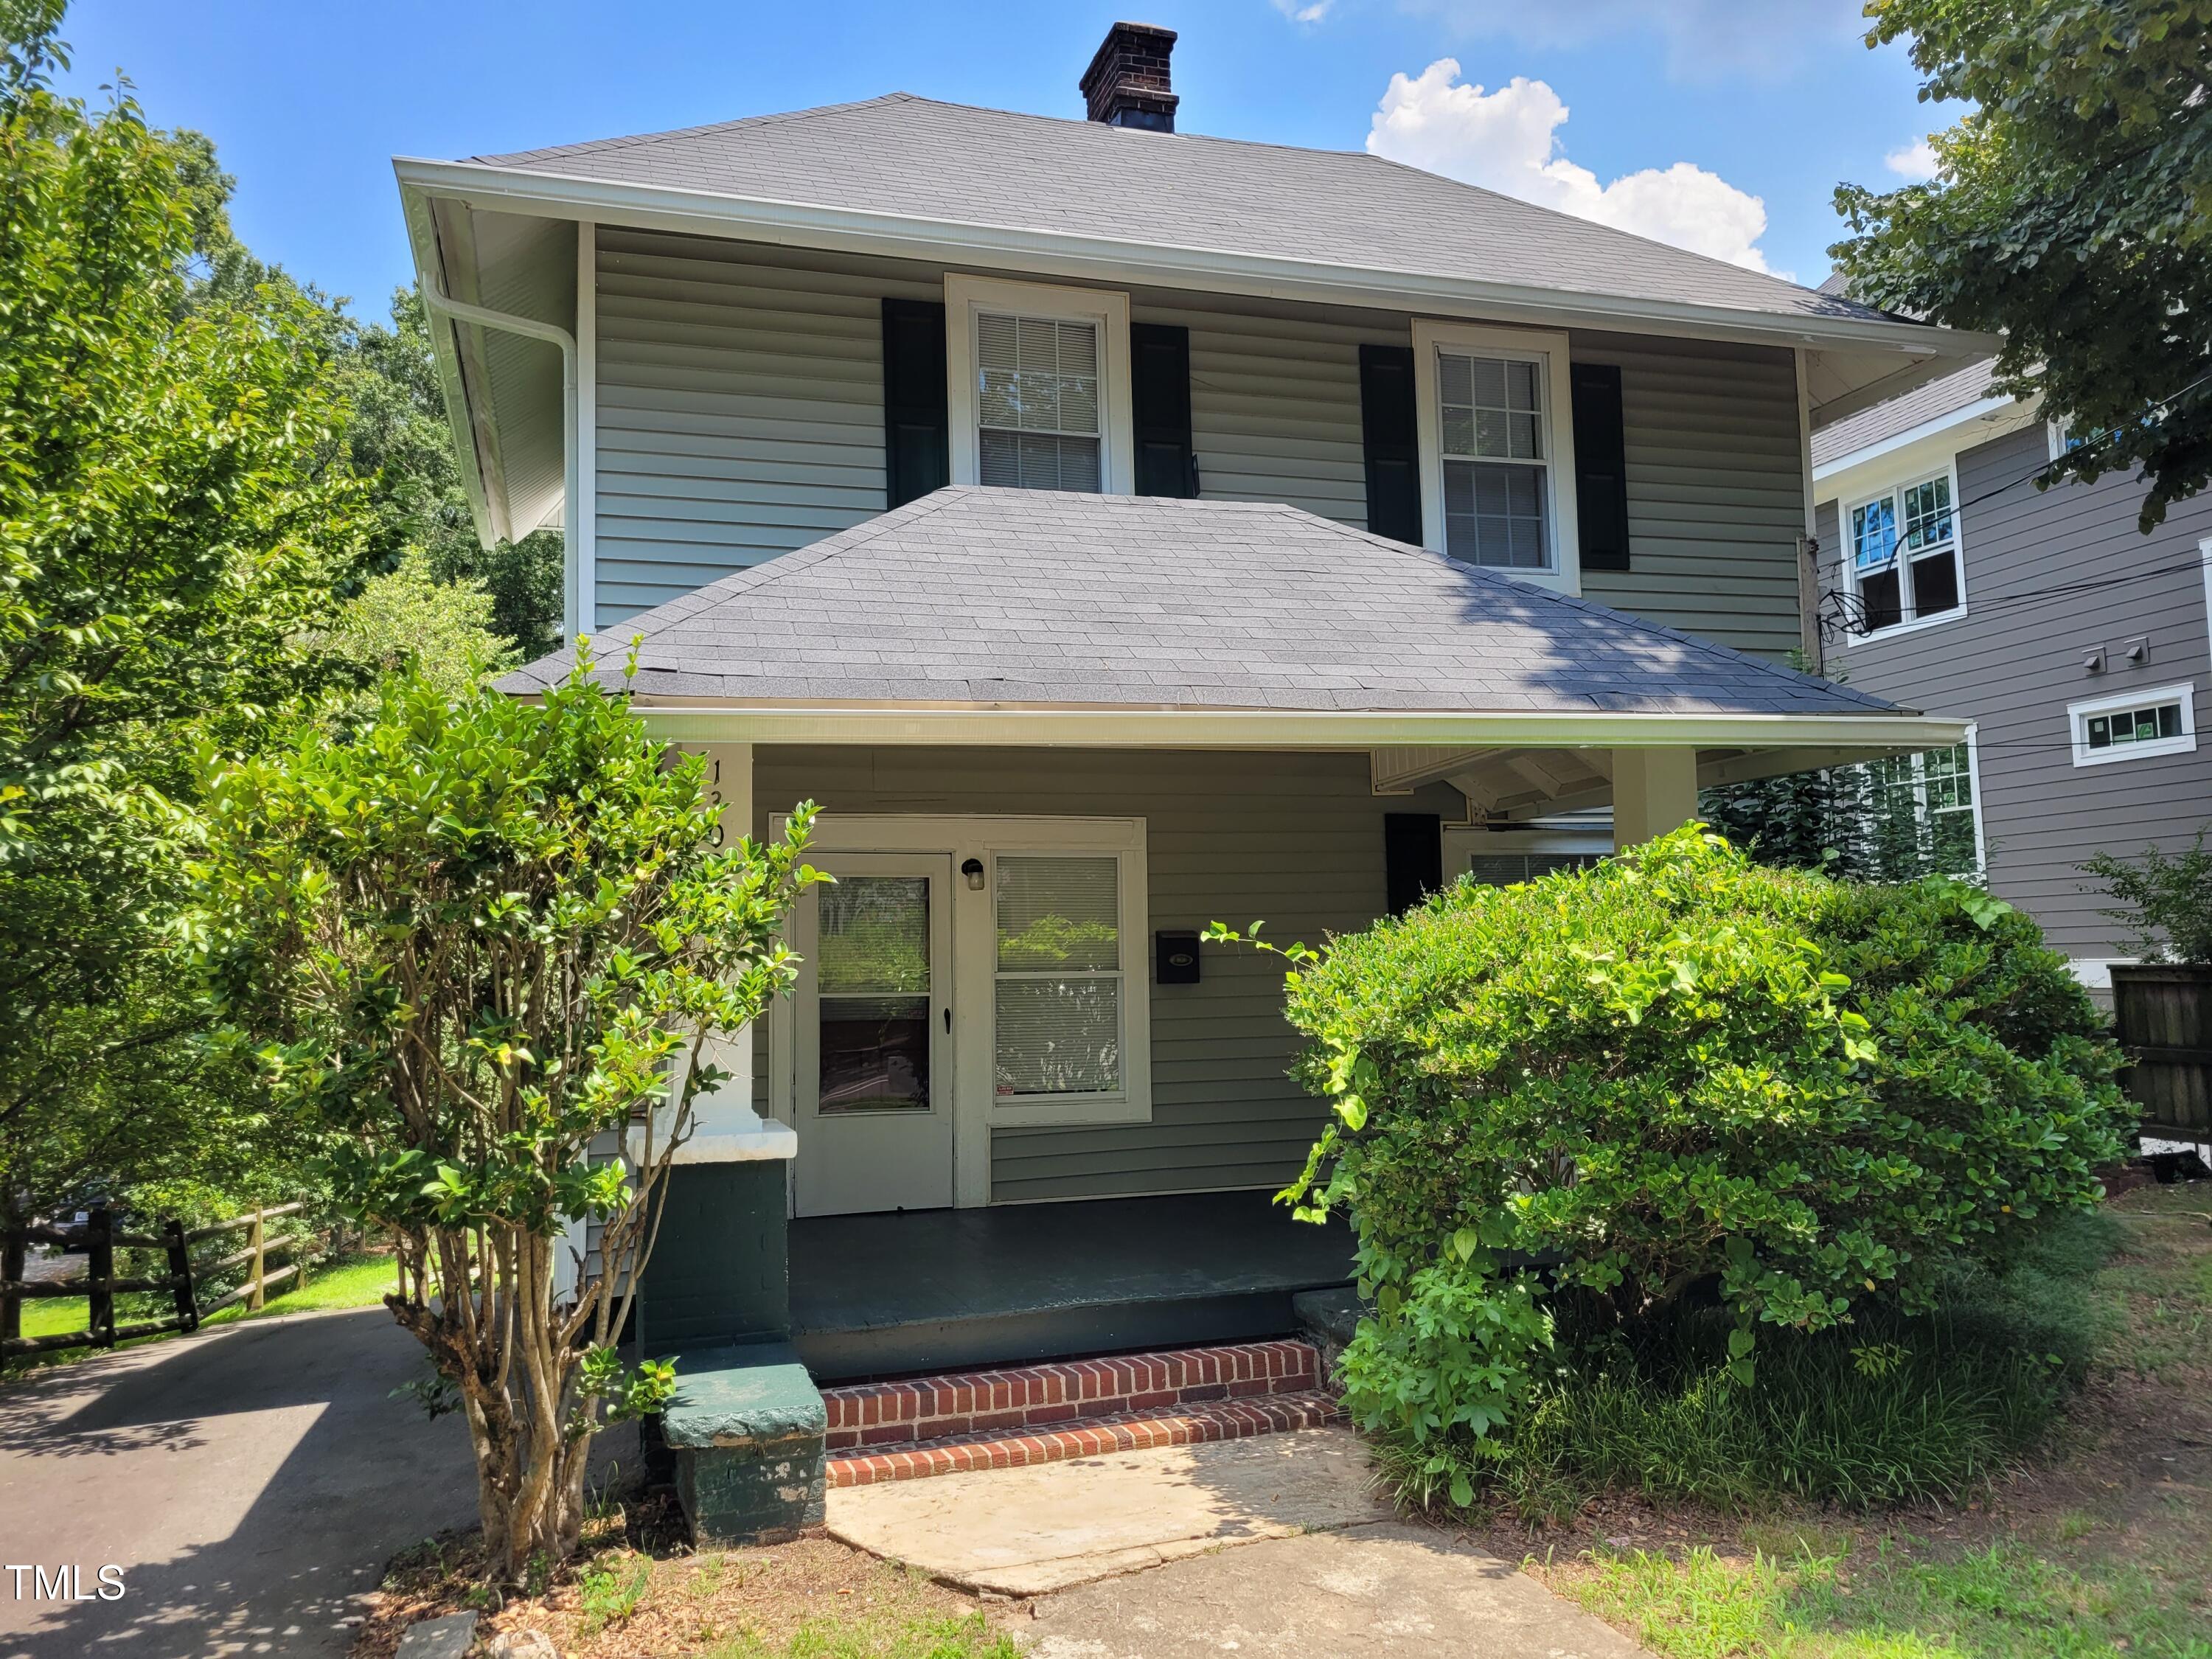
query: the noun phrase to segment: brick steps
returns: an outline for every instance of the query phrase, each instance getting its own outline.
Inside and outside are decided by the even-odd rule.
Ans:
[[[1341,1411],[1334,1399],[1317,1391],[1297,1391],[1066,1419],[1054,1425],[981,1431],[971,1435],[842,1451],[828,1456],[824,1471],[829,1487],[844,1488],[981,1469],[1019,1467],[1155,1447],[1207,1443],[1317,1426],[1338,1420]]]
[[[1227,1439],[1331,1421],[1338,1415],[1334,1400],[1322,1392],[1317,1352],[1305,1342],[1279,1340],[946,1375],[904,1382],[854,1385],[825,1390],[827,1475],[831,1486],[851,1486],[980,1468],[1012,1467],[1147,1447]]]

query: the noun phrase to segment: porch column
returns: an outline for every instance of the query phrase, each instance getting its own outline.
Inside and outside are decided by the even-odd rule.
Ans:
[[[1642,843],[1696,819],[1698,810],[1697,750],[1688,747],[1618,748],[1612,751],[1613,793],[1613,842],[1616,852]]]

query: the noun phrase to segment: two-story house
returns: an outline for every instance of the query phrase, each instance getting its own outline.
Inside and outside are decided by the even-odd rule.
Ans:
[[[816,861],[838,877],[795,920],[804,975],[688,1146],[642,1303],[646,1346],[664,1351],[789,1328],[817,1376],[848,1376],[1283,1332],[1292,1291],[1347,1277],[1346,1240],[1289,1223],[1267,1196],[1301,1165],[1321,1113],[1294,1081],[1276,964],[1195,943],[1206,921],[1263,920],[1279,940],[1358,929],[1482,858],[1542,851],[1528,823],[1609,803],[1624,843],[1688,821],[1701,783],[1955,744],[1965,728],[1784,667],[1811,614],[1812,433],[1990,346],[1373,157],[1197,137],[1181,130],[1164,30],[1121,24],[1082,76],[1083,120],[958,106],[908,95],[397,170],[471,500],[487,538],[564,527],[569,631],[597,635],[610,673],[638,635],[634,704],[659,732],[705,751],[732,832],[769,833],[794,802],[819,801]],[[567,671],[564,653],[507,683],[526,696]],[[780,1304],[787,1206],[791,1308]]]
[[[2212,822],[2212,749],[2198,749],[2199,702],[2212,687],[2212,499],[2180,503],[2150,535],[2136,526],[2142,488],[2127,474],[2038,487],[2068,441],[2033,404],[1994,393],[1987,362],[1961,367],[1905,395],[1829,425],[1813,438],[1824,590],[1838,641],[1826,647],[1827,669],[1858,689],[1970,722],[1963,743],[1888,769],[1897,787],[1914,792],[1927,839],[1964,870],[1980,869],[1995,893],[2035,915],[2087,986],[2108,990],[2110,963],[2128,959],[2102,890],[2078,866],[2100,850],[2131,859],[2152,844],[2178,852]]]

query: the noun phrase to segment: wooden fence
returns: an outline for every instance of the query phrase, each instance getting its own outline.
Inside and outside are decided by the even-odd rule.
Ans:
[[[2212,1141],[2212,967],[2145,964],[2114,966],[2111,970],[2118,1036],[2132,1062],[2125,1078],[2128,1091],[2142,1109],[2142,1130],[2151,1136],[2199,1142]]]
[[[268,1224],[302,1212],[301,1202],[255,1210],[234,1219],[188,1231],[173,1218],[155,1234],[116,1231],[111,1211],[95,1208],[82,1226],[33,1224],[0,1233],[0,1358],[85,1347],[110,1348],[118,1341],[173,1331],[192,1331],[206,1316],[241,1301],[258,1312],[270,1288],[299,1278],[303,1266],[298,1256],[313,1236],[305,1231],[273,1231]],[[88,1298],[88,1326],[80,1331],[27,1338],[21,1334],[21,1307],[25,1301],[81,1296]],[[86,1273],[64,1279],[27,1281],[24,1274],[31,1243],[82,1245],[86,1252]],[[129,1292],[169,1293],[173,1311],[160,1318],[117,1324],[114,1298]],[[119,1248],[163,1252],[167,1271],[149,1276],[118,1276],[114,1255]],[[241,1267],[249,1268],[244,1282],[204,1307],[199,1301],[203,1284]],[[196,1261],[192,1248],[243,1231],[247,1236],[242,1247]],[[292,1257],[288,1265],[270,1270],[271,1257]]]

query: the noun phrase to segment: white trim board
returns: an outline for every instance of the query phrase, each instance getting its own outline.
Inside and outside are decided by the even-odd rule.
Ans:
[[[659,737],[677,741],[895,745],[1328,750],[1451,744],[1470,749],[1504,745],[1544,748],[1680,746],[1838,750],[1839,761],[1954,744],[1963,739],[1968,722],[1948,717],[1896,714],[1619,714],[1601,712],[1316,711],[1234,709],[939,708],[909,706],[752,707],[689,702],[657,705],[641,698],[632,705]]]

